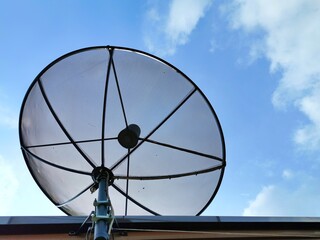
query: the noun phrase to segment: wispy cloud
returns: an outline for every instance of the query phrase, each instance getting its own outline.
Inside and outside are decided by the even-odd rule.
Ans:
[[[18,127],[18,113],[15,113],[13,110],[6,106],[5,101],[7,100],[7,96],[0,90],[0,126],[8,128],[15,129]]]
[[[271,185],[263,187],[263,188],[260,193],[258,193],[254,200],[250,201],[249,205],[248,207],[244,209],[243,214],[245,216],[258,216],[256,215],[265,216],[271,216],[279,214],[279,210],[281,210],[281,206],[279,209],[278,204],[273,203],[276,202],[280,202],[276,200],[278,199],[269,199],[273,196],[274,197],[279,197],[279,195],[274,195],[276,191],[276,190],[275,186]]]
[[[160,14],[157,6],[153,5],[148,11],[146,16],[147,28],[144,39],[149,51],[151,51],[161,55],[173,55],[175,52],[177,47],[187,43],[192,32],[196,27],[199,20],[204,16],[206,11],[210,7],[212,0],[174,0],[171,1],[167,12]]]
[[[320,211],[315,208],[320,200],[320,196],[317,187],[319,182],[313,180],[308,182],[308,184],[298,183],[295,189],[291,189],[285,186],[277,185],[269,185],[262,187],[261,191],[257,194],[255,198],[248,203],[248,207],[244,208],[243,215],[246,216],[320,216]]]
[[[282,178],[286,180],[290,180],[294,177],[294,173],[293,171],[289,169],[284,169],[286,170],[283,170],[282,174]]]
[[[320,22],[320,1],[314,0],[305,1],[297,0],[286,1],[268,0],[247,1],[239,0],[233,2],[229,10],[231,22],[233,28],[242,30],[250,34],[261,33],[260,43],[252,46],[251,53],[255,55],[261,54],[270,61],[270,68],[271,72],[280,71],[282,75],[277,89],[274,91],[272,99],[274,106],[281,108],[285,108],[289,105],[294,106],[307,116],[309,122],[297,129],[293,140],[303,149],[312,150],[319,149],[320,145],[320,46],[320,32],[319,28]]]
[[[15,175],[14,171],[10,165],[6,162],[4,158],[0,155],[0,192],[1,190],[0,199],[0,203],[1,201],[0,208],[0,215],[5,215],[9,213],[11,205],[12,205],[13,199],[18,188],[18,181]]]
[[[243,216],[320,216],[320,211],[314,206],[317,206],[320,199],[319,185],[320,181],[317,175],[313,175],[309,172],[307,173],[301,170],[284,169],[281,174],[281,178],[277,178],[277,183],[263,186],[256,196],[249,201],[247,206],[243,211]]]
[[[18,126],[18,119],[17,114],[15,114],[9,109],[1,105],[1,102],[0,104],[0,126],[8,127],[14,129],[16,129]]]

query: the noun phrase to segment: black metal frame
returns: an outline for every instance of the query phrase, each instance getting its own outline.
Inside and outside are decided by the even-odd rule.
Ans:
[[[116,162],[110,169],[111,171],[117,168],[123,161],[128,160],[127,164],[129,165],[130,156],[139,146],[145,142],[151,143],[174,149],[179,151],[183,151],[220,161],[221,165],[216,166],[209,168],[190,172],[171,175],[147,176],[130,176],[129,171],[129,166],[127,166],[127,172],[126,176],[114,176],[114,179],[127,179],[125,192],[112,182],[111,186],[121,194],[125,196],[126,200],[125,212],[127,215],[127,201],[129,200],[145,210],[155,215],[160,215],[140,203],[128,195],[128,188],[129,180],[150,180],[167,179],[207,173],[218,170],[220,171],[220,176],[213,194],[205,205],[196,215],[200,215],[212,201],[219,189],[222,181],[226,164],[226,153],[224,137],[221,126],[216,113],[206,97],[193,81],[182,72],[171,64],[160,58],[146,52],[130,48],[115,46],[97,46],[80,49],[66,54],[51,63],[40,72],[30,86],[23,100],[19,120],[19,129],[20,143],[25,160],[29,170],[37,184],[44,193],[56,206],[61,207],[67,203],[78,197],[89,189],[91,185],[70,199],[61,204],[54,201],[40,183],[34,174],[32,169],[28,161],[28,154],[30,154],[38,160],[53,167],[56,167],[63,170],[70,171],[70,169],[50,162],[35,155],[29,149],[31,148],[70,144],[74,146],[87,162],[94,170],[97,166],[95,164],[77,144],[96,141],[101,141],[101,167],[104,167],[105,160],[104,157],[104,142],[118,138],[105,138],[105,125],[107,98],[108,83],[111,69],[113,70],[126,127],[128,127],[128,123],[124,104],[122,99],[121,90],[117,75],[116,67],[113,60],[113,54],[114,50],[120,50],[133,52],[147,56],[159,61],[174,69],[193,85],[193,89],[172,111],[168,116],[164,119],[144,138],[139,138],[140,142],[132,149],[128,149],[128,153]],[[75,141],[68,132],[53,109],[42,85],[41,76],[55,64],[64,59],[75,54],[96,49],[105,49],[109,54],[109,59],[107,69],[104,96],[101,139]],[[222,158],[167,144],[151,140],[150,136],[155,132],[196,92],[200,93],[210,109],[214,117],[221,137],[222,151]],[[36,84],[38,84],[43,97],[51,113],[70,142],[65,142],[39,145],[35,146],[25,146],[22,134],[21,123],[25,104],[31,91]],[[71,172],[89,175],[89,172],[79,171],[81,170],[71,169]],[[69,215],[63,208],[59,208],[64,212]]]

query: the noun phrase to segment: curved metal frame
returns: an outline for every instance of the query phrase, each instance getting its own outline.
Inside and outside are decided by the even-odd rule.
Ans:
[[[127,179],[126,192],[125,192],[113,183],[111,186],[126,198],[126,210],[127,208],[127,201],[129,200],[150,213],[157,215],[159,214],[147,208],[128,195],[128,180],[144,180],[167,179],[189,176],[211,172],[216,170],[220,170],[220,176],[213,194],[205,205],[196,215],[200,215],[212,201],[219,189],[222,181],[226,164],[226,154],[224,137],[221,126],[216,113],[206,97],[193,81],[182,72],[171,64],[160,58],[146,52],[130,48],[115,46],[97,46],[80,49],[66,54],[52,62],[41,71],[34,80],[27,91],[22,103],[19,120],[19,129],[20,143],[24,157],[29,170],[37,184],[45,194],[57,207],[61,207],[75,199],[92,187],[91,185],[70,199],[61,204],[54,201],[40,183],[34,174],[32,169],[28,161],[28,154],[30,154],[38,160],[53,167],[72,172],[82,174],[89,175],[88,172],[68,168],[52,163],[33,154],[28,148],[44,147],[68,144],[72,144],[93,168],[97,167],[78,145],[78,143],[82,143],[96,141],[101,141],[101,167],[104,167],[104,142],[118,138],[105,138],[105,123],[107,99],[107,92],[110,69],[112,68],[115,74],[116,83],[126,127],[128,126],[127,119],[117,75],[113,59],[113,50],[123,50],[141,54],[159,61],[174,69],[193,85],[194,89],[188,94],[168,116],[164,119],[144,138],[140,138],[138,145],[131,149],[128,149],[128,153],[116,162],[110,169],[111,171],[118,167],[125,159],[130,159],[130,154],[142,144],[145,142],[156,144],[181,151],[185,151],[194,154],[199,155],[221,161],[221,165],[216,166],[205,169],[189,172],[177,174],[153,176],[129,176],[129,170],[126,176],[114,176],[114,179]],[[55,64],[64,59],[75,54],[96,49],[104,49],[109,52],[109,61],[108,61],[104,95],[101,139],[97,139],[84,141],[75,141],[65,128],[51,106],[41,82],[41,76]],[[222,149],[222,158],[182,148],[164,143],[156,142],[148,138],[183,105],[196,91],[200,93],[210,109],[215,119],[221,139]],[[32,146],[25,146],[22,134],[21,124],[24,108],[29,95],[35,84],[39,84],[40,90],[49,109],[62,130],[71,142],[65,142]],[[69,215],[63,208],[59,208],[64,212]]]

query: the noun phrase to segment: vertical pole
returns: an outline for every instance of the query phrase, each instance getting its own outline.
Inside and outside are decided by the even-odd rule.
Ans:
[[[108,230],[109,226],[108,225],[108,220],[104,218],[99,218],[102,216],[107,216],[109,213],[108,200],[109,202],[107,188],[108,181],[108,177],[104,175],[102,175],[99,179],[98,198],[96,202],[96,212],[95,212],[97,220],[96,220],[94,232],[94,239],[97,240],[107,240],[109,239]]]

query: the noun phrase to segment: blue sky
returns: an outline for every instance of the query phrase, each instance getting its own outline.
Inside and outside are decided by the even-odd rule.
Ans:
[[[194,81],[206,95],[217,113],[224,132],[227,151],[227,166],[224,178],[218,194],[203,215],[288,216],[320,216],[318,204],[320,200],[320,61],[320,0],[304,0],[278,1],[274,0],[240,1],[175,0],[171,1],[63,1],[0,1],[0,34],[1,38],[0,79],[0,215],[64,215],[40,191],[28,171],[20,151],[18,131],[18,117],[22,100],[27,89],[38,73],[49,63],[64,54],[80,48],[99,45],[114,45],[134,48],[155,54],[176,66]]]

